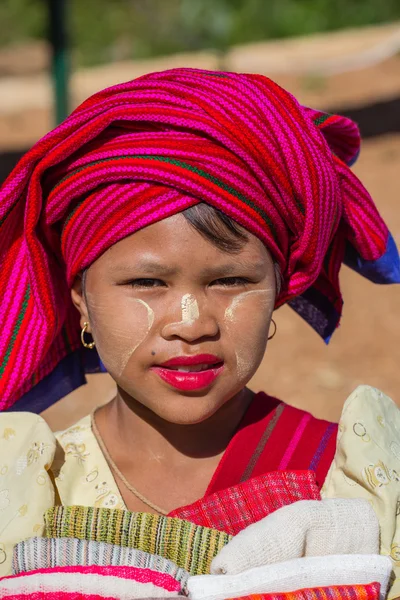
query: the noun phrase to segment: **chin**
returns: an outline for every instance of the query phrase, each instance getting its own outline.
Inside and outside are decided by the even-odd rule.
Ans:
[[[220,396],[213,393],[207,393],[200,395],[187,395],[171,392],[162,395],[163,401],[155,403],[144,398],[137,398],[139,402],[154,413],[159,418],[172,424],[181,425],[193,425],[201,423],[212,417],[221,407],[225,403]],[[152,398],[160,398],[161,394],[149,396]]]
[[[128,385],[123,386],[117,381],[118,388],[124,390],[126,396],[125,398],[129,405],[129,397],[160,419],[175,425],[195,425],[206,421],[212,417],[238,393],[245,386],[238,383],[233,389],[231,385],[214,386],[210,388],[187,393],[173,390],[158,386],[143,386],[139,388],[132,386],[132,379]]]
[[[221,403],[207,401],[206,398],[190,397],[182,397],[177,401],[173,401],[167,405],[161,406],[149,407],[159,417],[168,422],[178,425],[195,425],[204,422],[213,416],[221,407]]]

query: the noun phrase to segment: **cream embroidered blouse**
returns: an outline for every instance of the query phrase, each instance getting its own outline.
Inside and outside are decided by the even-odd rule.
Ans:
[[[91,429],[91,416],[86,417],[65,431],[53,434],[42,417],[29,413],[0,413],[0,577],[11,573],[12,548],[17,542],[30,537],[43,535],[43,513],[54,504],[126,508],[114,478]],[[364,497],[370,501],[379,518],[381,530],[381,553],[391,557],[397,578],[392,587],[389,598],[400,596],[400,410],[392,400],[377,390],[368,386],[360,386],[346,401],[340,422],[336,453],[322,490],[323,497]]]

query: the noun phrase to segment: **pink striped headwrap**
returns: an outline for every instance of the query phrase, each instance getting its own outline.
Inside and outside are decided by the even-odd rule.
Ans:
[[[0,225],[1,229],[0,298],[2,329],[0,337],[0,407],[7,408],[19,401],[15,408],[41,409],[83,382],[76,359],[82,364],[83,353],[79,351],[79,317],[71,303],[69,289],[74,277],[117,241],[148,225],[203,201],[217,207],[261,239],[281,268],[284,282],[275,306],[288,303],[328,341],[340,318],[343,305],[337,276],[343,261],[377,283],[400,282],[398,253],[394,243],[368,192],[348,167],[357,157],[360,141],[357,126],[348,119],[302,107],[291,95],[265,76],[212,72],[190,69],[177,69],[150,74],[95,94],[74,111],[61,125],[44,137],[21,160],[0,190]],[[84,368],[98,369],[98,357],[93,365]]]

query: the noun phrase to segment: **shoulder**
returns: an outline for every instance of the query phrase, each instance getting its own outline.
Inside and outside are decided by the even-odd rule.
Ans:
[[[284,403],[263,393],[258,393],[256,397],[252,417],[256,416],[257,431],[252,432],[252,442],[254,446],[254,436],[257,440],[254,454],[258,458],[253,474],[277,470],[310,470],[316,473],[317,481],[320,487],[325,479],[335,453],[337,432],[338,428],[337,424],[315,418],[309,413],[305,411]],[[258,415],[253,414],[258,410]]]
[[[59,444],[65,449],[66,446],[71,443],[81,443],[82,438],[88,435],[91,431],[91,415],[89,414],[71,426],[64,430],[55,432],[55,436]]]
[[[92,430],[92,415],[88,415],[67,429],[56,433],[62,459],[57,465],[54,471],[57,476],[56,483],[61,502],[64,506],[75,505],[114,508],[126,508],[107,462]]]
[[[338,425],[334,423],[318,417],[313,416],[310,412],[305,409],[287,403],[272,396],[271,396],[264,392],[259,392],[254,396],[253,404],[258,407],[258,411],[264,415],[268,415],[273,416],[277,411],[279,415],[284,413],[286,418],[290,418],[294,422],[304,419],[315,425],[322,427],[326,427],[328,425]]]
[[[344,405],[339,425],[337,461],[361,460],[368,463],[368,467],[365,463],[364,476],[368,478],[369,471],[381,474],[382,482],[385,478],[394,479],[400,483],[399,467],[400,455],[400,408],[390,397],[374,387],[364,385],[358,387],[348,398]],[[382,468],[375,467],[379,464]]]
[[[4,487],[12,487],[22,480],[29,480],[42,470],[47,470],[52,463],[56,448],[56,438],[43,418],[36,414],[25,412],[12,412],[10,413],[0,413],[0,480]]]
[[[398,597],[400,593],[400,523],[399,519],[400,497],[400,409],[391,398],[379,390],[365,385],[357,388],[349,397],[345,403],[339,425],[336,453],[322,490],[322,497],[363,498],[369,501],[377,514],[380,525],[380,553],[391,557],[396,577],[391,590],[389,597]]]
[[[299,436],[301,432],[322,434],[327,430],[332,433],[337,432],[338,424],[314,416],[306,410],[281,401],[262,392],[256,395],[255,399],[258,406],[259,412],[263,413],[268,419],[268,421],[273,421],[276,429],[281,434],[285,433],[285,437],[293,435]]]
[[[21,478],[29,478],[42,469],[47,469],[52,464],[56,449],[56,440],[54,435],[47,423],[41,416],[27,412],[11,412],[9,413],[0,413],[0,476],[4,485],[6,480],[11,487]]]
[[[91,415],[87,415],[76,423],[64,430],[55,432],[54,434],[58,444],[56,458],[54,464],[54,473],[58,476],[65,463],[68,458],[74,458],[81,462],[87,455],[87,449],[91,444],[93,436],[91,426]]]
[[[54,435],[46,422],[41,416],[27,412],[12,412],[8,413],[0,413],[0,457],[6,457],[9,461],[14,454],[23,452],[24,448],[35,448],[40,455],[44,454],[50,449],[54,450],[56,442]]]
[[[40,416],[30,413],[17,412],[0,414],[0,561],[0,576],[8,574],[11,568],[12,549],[15,543],[32,535],[41,535],[43,531],[43,513],[54,504],[54,489],[48,471],[52,464],[56,448],[56,440],[48,425]]]
[[[392,482],[397,487],[400,482],[400,409],[391,398],[379,390],[370,386],[363,385],[358,387],[348,398],[345,402],[340,420],[335,458],[327,482],[331,481],[331,487],[338,489],[349,486],[355,486],[355,482],[367,488],[383,490],[386,486],[390,487]]]
[[[374,422],[380,424],[382,429],[386,429],[381,425],[383,424],[396,427],[396,423],[398,423],[400,418],[400,408],[392,399],[383,392],[371,386],[365,385],[359,385],[347,399],[344,405],[341,418],[341,424],[353,416],[363,416],[367,418],[372,418]]]

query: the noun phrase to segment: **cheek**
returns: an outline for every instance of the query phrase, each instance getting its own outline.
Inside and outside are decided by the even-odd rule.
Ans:
[[[125,301],[123,306],[113,304],[108,297],[90,303],[90,316],[94,339],[100,356],[108,372],[115,378],[120,378],[124,373],[131,358],[137,349],[146,339],[153,324],[154,318],[154,312],[147,303],[139,299],[130,298]]]
[[[240,381],[249,380],[259,366],[265,351],[269,330],[269,326],[274,306],[274,293],[270,290],[255,290],[241,294],[235,297],[225,312],[224,321],[225,330],[235,351],[237,376]]]

